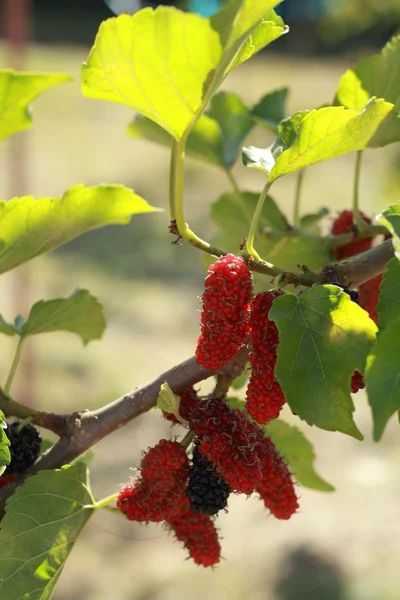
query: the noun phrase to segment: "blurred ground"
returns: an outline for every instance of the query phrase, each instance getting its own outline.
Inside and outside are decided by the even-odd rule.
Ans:
[[[71,555],[54,596],[56,600],[217,600],[277,600],[274,589],[290,550],[304,544],[342,568],[347,600],[397,600],[399,596],[400,500],[398,425],[393,421],[379,446],[371,441],[371,422],[365,398],[360,392],[356,397],[358,425],[366,437],[365,443],[300,425],[315,445],[320,473],[338,488],[330,495],[301,489],[301,510],[288,524],[271,519],[255,499],[232,498],[228,514],[219,518],[225,560],[216,570],[205,571],[184,560],[187,554],[161,528],[137,526],[108,513],[96,514]],[[113,399],[192,354],[198,333],[197,297],[203,291],[201,261],[192,248],[171,246],[166,216],[162,215],[138,216],[129,227],[90,234],[63,251],[31,261],[32,300],[70,294],[77,287],[87,288],[103,302],[109,325],[102,343],[94,342],[84,349],[76,337],[56,333],[33,340],[37,366],[37,392],[41,405],[60,411],[97,406]],[[58,195],[74,184],[122,183],[131,186],[154,205],[166,208],[168,157],[164,150],[123,136],[132,112],[122,106],[88,100],[80,95],[79,68],[89,48],[32,48],[28,69],[70,72],[76,81],[51,89],[34,103],[35,126],[28,134],[30,151],[30,192],[37,196]],[[288,84],[291,90],[289,111],[315,107],[332,99],[337,81],[351,61],[309,61],[268,55],[243,66],[228,79],[225,88],[239,92],[247,102],[253,102],[266,92]],[[96,497],[110,494],[130,475],[129,468],[140,461],[140,451],[170,432],[155,410],[98,444],[92,467],[93,486]],[[312,168],[307,174],[303,211],[326,205],[335,210],[350,206],[354,156],[347,156]],[[215,170],[189,161],[186,187],[188,220],[208,239],[211,233],[207,218],[209,204],[230,185]],[[389,185],[388,161],[394,156],[392,149],[367,153],[362,181],[362,205],[366,212],[378,212],[384,202],[394,201],[399,189]],[[275,197],[290,217],[295,179],[286,178],[276,184]],[[13,274],[3,276],[0,312],[7,320],[14,317],[12,293]],[[237,166],[235,172],[243,188],[260,189],[263,175]],[[0,352],[0,381],[5,379],[15,342],[3,337]],[[6,143],[0,147],[0,198],[8,198]],[[249,135],[252,145],[269,143],[268,135],[258,130]],[[0,66],[6,66],[6,57],[0,47]],[[307,600],[326,600],[325,596],[309,596]],[[122,237],[124,258],[120,260]],[[107,261],[108,248],[113,258]]]

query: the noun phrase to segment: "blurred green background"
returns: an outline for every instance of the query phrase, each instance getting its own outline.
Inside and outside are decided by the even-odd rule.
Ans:
[[[318,470],[338,488],[332,495],[299,489],[301,511],[287,523],[273,520],[255,499],[232,497],[228,514],[219,516],[224,561],[213,571],[200,569],[186,559],[186,553],[161,527],[136,525],[108,513],[96,514],[72,552],[54,596],[56,600],[243,600],[398,600],[400,593],[400,496],[398,424],[393,421],[379,446],[371,441],[371,419],[364,394],[356,395],[356,419],[367,440],[361,443],[339,434],[323,432],[300,423],[300,427],[315,444]],[[41,298],[69,295],[77,286],[89,289],[103,303],[109,326],[101,342],[92,342],[85,350],[74,336],[55,334],[36,338],[28,350],[29,390],[20,378],[14,393],[23,402],[25,394],[39,406],[59,412],[94,407],[110,401],[193,354],[198,333],[199,302],[204,276],[201,256],[193,248],[171,245],[167,213],[135,217],[129,226],[109,228],[86,235],[47,256],[34,259],[28,267],[2,277],[0,312],[7,319]],[[34,128],[23,135],[27,151],[25,182],[13,181],[10,159],[16,140],[0,144],[0,198],[8,199],[16,188],[34,196],[57,196],[75,184],[121,183],[130,186],[155,206],[167,209],[168,181],[168,153],[164,149],[126,137],[125,129],[133,114],[127,107],[82,98],[80,90],[80,64],[85,60],[101,20],[113,14],[101,0],[39,0],[33,4],[30,40],[24,59],[25,69],[69,72],[75,81],[50,89],[34,103]],[[315,107],[332,100],[339,77],[361,57],[378,50],[400,25],[399,0],[355,0],[328,2],[286,1],[282,12],[293,31],[233,73],[223,87],[240,94],[245,102],[253,103],[265,93],[286,85],[290,87],[289,112]],[[141,450],[172,433],[155,409],[98,444],[92,466],[93,489],[98,497],[111,493],[133,473],[130,469],[139,463]],[[351,206],[354,156],[350,155],[313,167],[307,174],[303,205],[304,212],[326,205],[334,212]],[[361,188],[363,210],[373,215],[390,202],[398,201],[400,187],[399,150],[392,146],[384,150],[366,152]],[[214,169],[188,159],[185,186],[188,221],[208,240],[214,232],[208,216],[210,205],[230,184]],[[290,219],[292,212],[295,178],[287,177],[275,185],[274,196]],[[237,165],[234,172],[243,189],[259,190],[263,184],[263,175]],[[14,339],[1,339],[0,381],[4,381],[14,349]],[[9,67],[16,60],[4,38],[0,44],[0,68]],[[265,146],[272,140],[265,131],[254,129],[245,143]],[[283,418],[299,425],[285,408]],[[5,19],[0,15],[4,35]]]

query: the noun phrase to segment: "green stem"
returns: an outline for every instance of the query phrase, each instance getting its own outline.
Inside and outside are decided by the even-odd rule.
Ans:
[[[194,432],[190,430],[185,436],[180,443],[183,447],[186,451],[193,440],[195,436],[195,434]]]
[[[94,508],[95,510],[106,507],[113,502],[118,498],[119,493],[117,492],[94,503]]]
[[[176,161],[177,143],[174,139],[171,148],[170,165],[169,188],[169,202],[170,220],[174,222],[176,218],[175,209],[175,205],[176,191],[175,187],[176,183],[175,168]]]
[[[22,350],[23,338],[20,338],[16,349],[11,367],[4,387],[4,393],[8,396],[10,395],[10,391],[13,380],[14,379],[19,362]]]
[[[255,209],[251,223],[247,241],[246,248],[250,256],[254,257],[257,261],[261,261],[261,258],[255,250],[254,245],[255,236],[257,232],[258,226],[259,221],[265,200],[269,192],[272,183],[268,181],[263,190],[260,196]]]
[[[179,234],[183,240],[207,253],[217,256],[225,255],[226,253],[204,241],[195,234],[189,227],[185,221],[184,214],[184,170],[185,148],[187,135],[185,135],[178,141],[173,140],[173,148],[171,154],[171,159],[170,176],[174,178],[174,183],[170,185],[170,190],[174,190],[175,196],[173,203],[175,219]]]
[[[361,170],[363,154],[362,149],[356,153],[355,172],[353,192],[353,218],[355,223],[361,231],[365,225],[365,222],[361,219],[359,205],[359,186]]]
[[[300,223],[300,207],[302,187],[304,179],[305,169],[298,171],[296,183],[295,199],[294,208],[293,223],[295,227],[299,227]]]

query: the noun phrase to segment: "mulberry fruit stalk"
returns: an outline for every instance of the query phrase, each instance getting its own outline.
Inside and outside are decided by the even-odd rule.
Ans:
[[[231,254],[222,257],[209,267],[205,281],[205,291],[202,297],[201,334],[197,342],[196,357],[197,363],[212,370],[218,370],[237,353],[244,341],[249,331],[247,320],[252,293],[252,276],[243,259]]]
[[[251,373],[246,392],[246,407],[251,417],[259,423],[264,424],[278,416],[285,402],[285,397],[280,385],[276,379],[274,373],[277,356],[277,348],[279,344],[279,334],[275,323],[269,320],[269,312],[275,298],[280,294],[276,292],[261,292],[254,299],[252,303],[250,320],[251,334],[251,341],[249,358],[251,366]]]

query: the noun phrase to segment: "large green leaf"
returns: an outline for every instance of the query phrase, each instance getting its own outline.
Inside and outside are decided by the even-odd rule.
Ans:
[[[389,323],[385,329],[378,337],[376,344],[368,358],[366,374],[366,379],[369,402],[372,409],[374,424],[374,439],[379,441],[388,421],[392,415],[400,409],[400,317]]]
[[[380,288],[377,311],[379,316],[378,324],[380,329],[384,328],[400,316],[400,262],[394,257],[387,265],[383,275],[383,279]]]
[[[237,54],[228,69],[228,72],[237,66],[249,59],[266,46],[289,31],[289,29],[284,23],[281,17],[276,14],[272,9],[260,22],[247,39],[243,47]]]
[[[375,218],[379,221],[385,226],[392,235],[394,239],[392,239],[396,257],[400,260],[400,203],[390,206]]]
[[[213,97],[209,111],[201,116],[188,137],[186,148],[188,156],[202,159],[224,169],[231,167],[236,160],[244,138],[255,124],[249,115],[249,111],[239,96],[233,93],[225,92],[220,92]],[[128,127],[128,135],[157,143],[170,148],[172,139],[168,133],[153,121],[144,116],[137,116]]]
[[[400,140],[400,121],[398,117],[400,109],[400,35],[391,39],[379,54],[374,55],[359,61],[355,68],[346,72],[341,79],[338,88],[336,98],[343,106],[359,111],[372,96],[381,97],[395,105],[388,116],[368,143],[368,147],[380,147]]]
[[[31,126],[32,122],[29,105],[38,95],[47,89],[57,84],[68,81],[72,79],[68,74],[57,74],[35,73],[18,72],[8,69],[4,70],[0,70],[0,141]]]
[[[104,21],[101,25],[87,62],[83,65],[82,78],[82,89],[86,96],[125,104],[153,120],[175,138],[180,139],[184,132],[191,128],[225,77],[235,59],[248,39],[260,24],[265,16],[281,0],[233,0],[209,20],[194,14],[184,13],[171,7],[146,8],[132,15],[124,15]],[[275,31],[274,39],[278,36],[276,29],[285,30],[272,20],[269,27]],[[264,36],[266,44],[273,40]]]
[[[6,514],[1,522],[0,539],[0,597],[9,600],[50,600],[52,593],[67,559],[78,537],[94,510],[94,500],[91,494],[87,467],[81,463],[77,463],[73,466],[66,466],[59,470],[41,472],[37,475],[26,480],[9,499],[6,506]]]
[[[4,415],[0,409],[0,476],[4,471],[6,467],[10,462],[11,458],[9,448],[10,443],[5,432],[6,427],[7,429],[7,424],[4,419]]]
[[[31,309],[28,319],[24,322],[20,328],[20,334],[23,338],[37,334],[61,331],[65,331],[77,334],[85,344],[92,340],[101,338],[106,327],[106,323],[102,307],[98,300],[86,290],[77,290],[69,297],[37,302]]]
[[[294,413],[311,425],[314,424],[323,429],[343,432],[362,440],[361,434],[354,423],[352,415],[354,408],[350,393],[350,381],[354,371],[364,372],[365,362],[376,335],[377,328],[366,312],[356,304],[338,287],[328,285],[314,287],[303,293],[298,297],[291,294],[282,295],[275,300],[269,316],[277,324],[280,340],[277,364],[275,372],[284,392],[288,403]]]
[[[264,96],[261,99],[251,110],[251,115],[257,122],[265,127],[270,131],[274,133],[278,133],[278,127],[280,122],[285,118],[287,97],[289,89],[287,88],[284,88],[268,93]]]
[[[151,212],[158,210],[149,205],[146,201],[129,189],[119,185],[88,187],[79,185],[69,189],[61,198],[46,198],[36,199],[30,196],[12,199],[8,202],[0,201],[0,273],[5,272],[43,253],[53,249],[65,243],[87,231],[111,224],[123,224],[128,223],[132,214]]]
[[[329,492],[334,490],[334,487],[319,476],[314,467],[315,455],[313,447],[311,443],[305,436],[301,430],[279,419],[274,419],[265,426],[266,435],[271,438],[273,442],[284,458],[288,461],[290,470],[294,475],[297,482],[306,487],[317,490]]]
[[[286,149],[279,145],[280,151],[275,153],[274,148],[260,149],[251,147],[243,150],[243,163],[247,166],[259,169],[267,172],[271,182],[285,175],[346,153],[364,149],[372,136],[382,121],[394,106],[381,99],[372,99],[361,112],[338,107],[327,107],[311,111],[299,122],[297,134],[292,144]]]
[[[316,235],[320,235],[320,222],[323,218],[329,214],[329,209],[325,207],[321,207],[317,212],[311,213],[303,215],[300,220],[300,229],[309,234]]]

